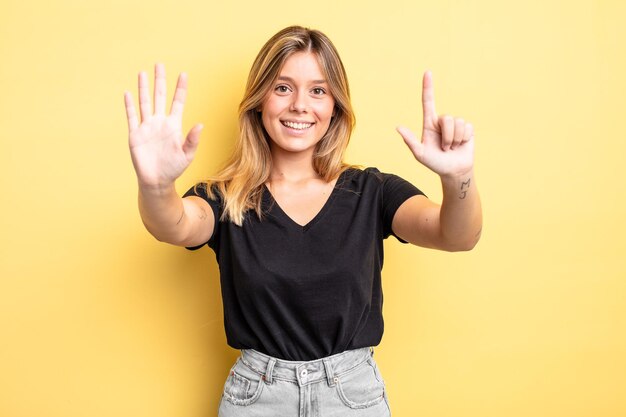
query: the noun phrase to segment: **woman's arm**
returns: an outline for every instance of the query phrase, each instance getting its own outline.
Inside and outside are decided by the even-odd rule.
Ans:
[[[164,65],[156,64],[155,69],[154,111],[153,113],[147,76],[143,71],[139,75],[139,103],[141,122],[136,112],[131,94],[125,92],[125,102],[129,132],[129,147],[139,186],[139,210],[144,224],[149,232],[159,240],[181,246],[194,246],[206,242],[212,234],[215,218],[207,202],[197,197],[182,198],[176,194],[175,181],[191,163],[198,145],[202,124],[196,124],[184,138],[182,132],[182,117],[187,88],[187,77],[184,73],[179,76],[170,114],[166,114],[166,81]]]
[[[397,210],[393,220],[392,227],[394,233],[406,241],[419,246],[449,251],[460,251],[471,250],[479,240],[482,228],[482,214],[480,200],[473,173],[469,173],[467,176],[459,178],[442,178],[443,196],[443,201],[441,205],[432,202],[422,195],[413,197],[404,202]]]
[[[142,220],[147,230],[158,240],[180,246],[192,247],[200,245],[208,241],[212,234],[215,222],[213,211],[207,202],[199,197],[193,196],[182,198],[178,195],[173,184],[163,189],[139,186],[139,209]]]
[[[398,130],[417,160],[440,176],[443,190],[443,200],[441,205],[435,204],[423,196],[415,196],[404,202],[397,210],[392,223],[394,233],[408,242],[421,246],[451,251],[471,250],[479,240],[482,228],[482,209],[474,175],[474,137],[473,126],[462,119],[449,116],[438,116],[435,111],[434,98],[434,89],[430,72],[426,72],[424,76],[422,97],[424,113],[424,125],[421,142],[408,128],[399,127]]]

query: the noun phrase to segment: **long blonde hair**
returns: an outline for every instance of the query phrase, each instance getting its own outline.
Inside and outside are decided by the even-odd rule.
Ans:
[[[211,198],[215,198],[215,188],[224,200],[224,210],[221,220],[228,220],[240,226],[243,224],[245,212],[251,209],[261,218],[263,214],[261,208],[263,185],[269,178],[272,164],[268,135],[263,125],[261,115],[258,110],[275,82],[286,59],[296,52],[310,52],[315,54],[322,71],[328,83],[330,93],[335,101],[334,115],[326,133],[316,146],[313,158],[313,166],[318,175],[328,182],[339,176],[350,165],[343,163],[343,157],[355,124],[355,119],[351,104],[348,80],[341,60],[334,46],[328,37],[319,31],[297,26],[291,26],[280,31],[267,41],[258,54],[249,73],[245,93],[239,107],[239,122],[240,132],[233,153],[222,169],[206,182],[207,192]]]

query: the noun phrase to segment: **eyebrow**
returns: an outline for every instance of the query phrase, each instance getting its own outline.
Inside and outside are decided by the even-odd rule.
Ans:
[[[294,81],[291,77],[283,76],[279,76],[276,80],[289,81],[293,83],[294,83]],[[311,83],[314,84],[327,84],[327,82],[325,79],[321,79],[319,80],[312,80]]]

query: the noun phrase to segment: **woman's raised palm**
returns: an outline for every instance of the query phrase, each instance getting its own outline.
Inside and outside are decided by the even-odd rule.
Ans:
[[[139,75],[139,103],[141,123],[134,106],[132,96],[129,92],[125,92],[125,101],[129,132],[129,146],[134,167],[140,184],[148,186],[169,186],[182,174],[192,161],[198,145],[200,132],[202,128],[201,124],[195,125],[184,139],[182,131],[182,118],[187,86],[187,78],[185,73],[180,73],[169,116],[166,112],[166,85],[165,70],[163,64],[156,64],[155,69],[154,111],[153,113],[147,75],[143,71]]]

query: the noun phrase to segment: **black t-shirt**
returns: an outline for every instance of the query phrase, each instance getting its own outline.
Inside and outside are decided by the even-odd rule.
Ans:
[[[212,207],[216,221],[213,234],[207,244],[214,250],[219,266],[227,343],[235,349],[252,349],[286,360],[308,361],[358,348],[379,345],[383,332],[381,273],[383,262],[383,240],[393,233],[391,226],[395,211],[407,198],[423,193],[411,184],[396,175],[380,173],[375,167],[364,170],[348,169],[342,173],[323,208],[307,225],[301,226],[288,217],[274,200],[268,190],[264,189],[262,208],[264,215],[261,220],[253,211],[247,212],[242,227],[230,222],[219,221],[223,210],[221,198],[209,199],[203,186],[192,187],[184,196],[196,195],[206,200]]]

